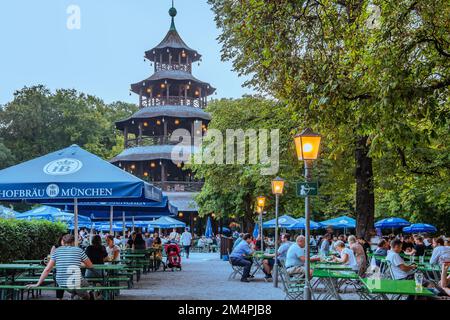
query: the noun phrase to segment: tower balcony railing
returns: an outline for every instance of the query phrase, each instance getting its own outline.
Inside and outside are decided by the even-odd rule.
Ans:
[[[156,181],[158,182],[153,181],[149,181],[150,183],[164,191],[169,192],[200,192],[204,184],[204,182],[192,181],[188,182],[180,181]]]
[[[176,141],[171,141],[171,137],[169,136],[143,136],[142,138],[128,139],[125,145],[125,148],[142,147],[146,146],[165,145],[176,145],[181,142],[185,142],[190,140],[192,136],[184,136],[180,137],[180,139]]]
[[[192,67],[190,64],[170,63],[172,64],[157,62],[155,64],[155,69],[156,73],[158,71],[182,71],[190,73],[192,72]]]
[[[201,99],[197,98],[192,98],[180,96],[164,96],[166,97],[147,98],[147,105],[150,106],[176,105],[189,106],[190,106],[198,108],[205,108],[206,106],[206,102]],[[145,101],[144,104],[145,106]]]

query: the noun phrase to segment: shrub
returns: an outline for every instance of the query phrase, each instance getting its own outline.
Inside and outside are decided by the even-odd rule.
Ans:
[[[67,232],[67,226],[61,223],[54,223],[46,221],[28,221],[9,219],[0,219],[0,262],[4,263],[16,260],[42,259],[47,256],[52,246],[58,240],[59,236]]]

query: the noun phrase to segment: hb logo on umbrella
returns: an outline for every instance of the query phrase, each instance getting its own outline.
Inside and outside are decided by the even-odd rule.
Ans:
[[[46,191],[46,192],[48,196],[54,198],[52,197],[57,197],[59,194],[60,190],[57,184],[51,184],[47,186]]]
[[[80,170],[82,166],[82,162],[76,159],[64,158],[65,159],[61,159],[55,160],[47,164],[44,168],[44,172],[49,175],[65,175],[72,174]]]

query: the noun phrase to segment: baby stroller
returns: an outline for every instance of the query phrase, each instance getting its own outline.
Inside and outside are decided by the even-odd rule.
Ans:
[[[164,271],[168,268],[172,269],[173,272],[174,270],[175,269],[182,270],[181,261],[181,254],[180,256],[181,251],[179,246],[175,243],[170,243],[166,245],[165,245],[166,261],[166,262],[163,267]]]

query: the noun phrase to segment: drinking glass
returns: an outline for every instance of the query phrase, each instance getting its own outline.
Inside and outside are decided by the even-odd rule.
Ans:
[[[424,263],[424,256],[420,256],[419,259],[419,263],[422,264]]]
[[[423,274],[419,272],[418,272],[414,275],[416,287],[416,291],[422,291],[423,289]]]

